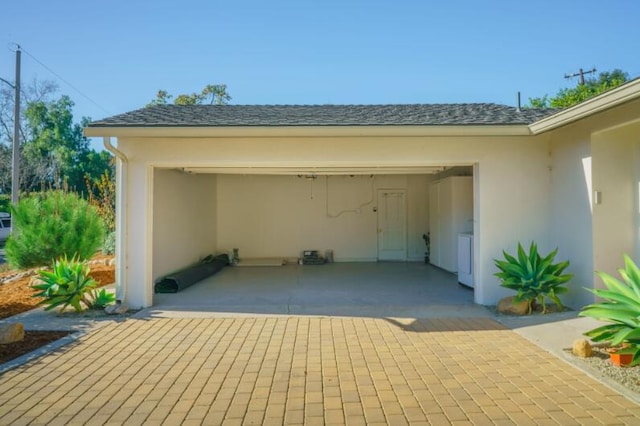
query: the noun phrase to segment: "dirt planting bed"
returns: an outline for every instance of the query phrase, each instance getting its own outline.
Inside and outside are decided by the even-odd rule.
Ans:
[[[9,317],[32,309],[38,306],[41,299],[32,296],[36,293],[29,284],[34,275],[23,277],[0,285],[0,319]],[[92,264],[90,274],[101,286],[113,283],[115,279],[114,265],[96,264]],[[4,278],[14,274],[17,271],[7,271],[0,274],[0,282]]]
[[[68,335],[70,333],[66,331],[25,331],[25,336],[23,341],[6,344],[0,344],[0,364],[10,361],[32,351]]]

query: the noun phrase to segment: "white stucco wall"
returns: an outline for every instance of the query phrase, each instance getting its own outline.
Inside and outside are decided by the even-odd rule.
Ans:
[[[640,101],[636,100],[604,111],[549,133],[551,146],[552,168],[551,238],[553,244],[559,248],[558,259],[568,259],[572,262],[568,271],[576,275],[570,286],[571,292],[563,298],[570,307],[578,308],[594,300],[594,296],[581,288],[601,287],[602,283],[593,271],[603,271],[616,275],[623,262],[623,253],[630,253],[638,263],[640,256],[640,124],[638,120]],[[594,194],[597,190],[601,196],[601,203],[596,205]]]
[[[640,200],[639,196],[640,184],[640,122],[634,124],[594,133],[592,137],[593,169],[593,190],[601,192],[601,203],[593,206],[593,231],[594,269],[616,275],[617,269],[623,266],[623,254],[628,254],[638,262],[640,217]],[[602,283],[597,278],[595,287],[601,287]]]
[[[298,257],[303,249],[333,250],[335,261],[377,261],[377,214],[373,211],[377,204],[377,189],[405,189],[407,198],[407,254],[409,260],[424,260],[424,242],[421,235],[428,231],[428,183],[433,177],[424,175],[387,176],[319,176],[315,179],[294,176],[254,175],[218,175],[217,208],[218,248],[239,248],[242,257]]]
[[[166,169],[155,169],[153,185],[153,280],[198,261],[207,255],[216,253],[216,175],[193,175]]]
[[[536,241],[541,250],[549,250],[549,232],[550,176],[547,143],[543,139],[531,138],[527,140],[508,143],[493,142],[480,156],[475,177],[478,181],[475,202],[474,244],[477,252],[475,269],[476,277],[475,302],[482,304],[495,304],[502,297],[513,295],[513,291],[500,287],[498,279],[492,274],[497,272],[493,259],[503,259],[503,249],[510,253],[516,253],[518,242],[528,246],[531,241]]]
[[[590,132],[582,126],[572,126],[554,133],[550,136],[552,164],[551,185],[551,245],[559,250],[555,261],[570,260],[571,264],[566,271],[574,275],[573,280],[568,283],[569,292],[561,297],[565,304],[576,309],[593,301],[593,295],[583,289],[593,286],[592,208],[591,204],[592,182],[592,162]]]
[[[148,223],[152,222],[153,191],[153,167],[262,166],[355,166],[370,165],[399,167],[406,166],[477,165],[476,224],[476,303],[491,304],[511,292],[498,286],[493,259],[501,256],[502,250],[514,251],[518,241],[526,243],[534,239],[545,250],[550,248],[550,162],[548,142],[543,137],[520,136],[486,137],[381,137],[257,138],[119,138],[119,146],[129,157],[128,201],[129,237],[126,244],[129,253],[128,268],[129,303],[133,305],[149,305],[152,299],[153,265],[153,229]],[[293,190],[296,197],[309,196],[302,186]],[[233,242],[221,239],[220,249]],[[218,228],[222,227],[223,219],[218,219]],[[426,212],[428,205],[418,207]],[[364,219],[365,210],[357,220]],[[217,187],[223,192],[223,184]]]

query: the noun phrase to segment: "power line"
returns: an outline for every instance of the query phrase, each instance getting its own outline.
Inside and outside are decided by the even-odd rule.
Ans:
[[[581,67],[578,72],[579,73],[569,74],[565,74],[564,78],[568,79],[571,78],[579,76],[580,78],[580,85],[584,85],[585,83],[584,74],[588,74],[597,72],[595,67],[588,71],[584,71]]]
[[[83,97],[108,115],[112,115],[114,114],[103,107],[68,81],[34,56],[22,47],[21,46],[22,51],[32,59],[71,88]]]

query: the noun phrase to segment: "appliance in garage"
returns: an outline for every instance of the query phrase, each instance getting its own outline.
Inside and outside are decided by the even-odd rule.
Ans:
[[[472,232],[473,228],[473,176],[452,176],[433,182],[429,188],[429,217],[430,239],[430,263],[436,266],[453,273],[458,272],[458,234]]]
[[[473,233],[462,233],[458,235],[458,281],[459,283],[472,288],[474,287],[473,272]]]

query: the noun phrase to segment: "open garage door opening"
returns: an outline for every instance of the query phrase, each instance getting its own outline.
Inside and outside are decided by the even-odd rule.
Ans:
[[[308,251],[325,260],[337,263],[354,262],[402,262],[429,263],[452,274],[452,283],[457,286],[459,234],[471,235],[473,231],[473,166],[396,168],[281,168],[277,169],[234,167],[175,167],[154,169],[153,214],[153,280],[199,261],[208,255],[223,253],[236,254],[241,261],[268,264],[298,263]],[[472,242],[462,254],[467,254],[464,272],[471,277],[473,270]]]

